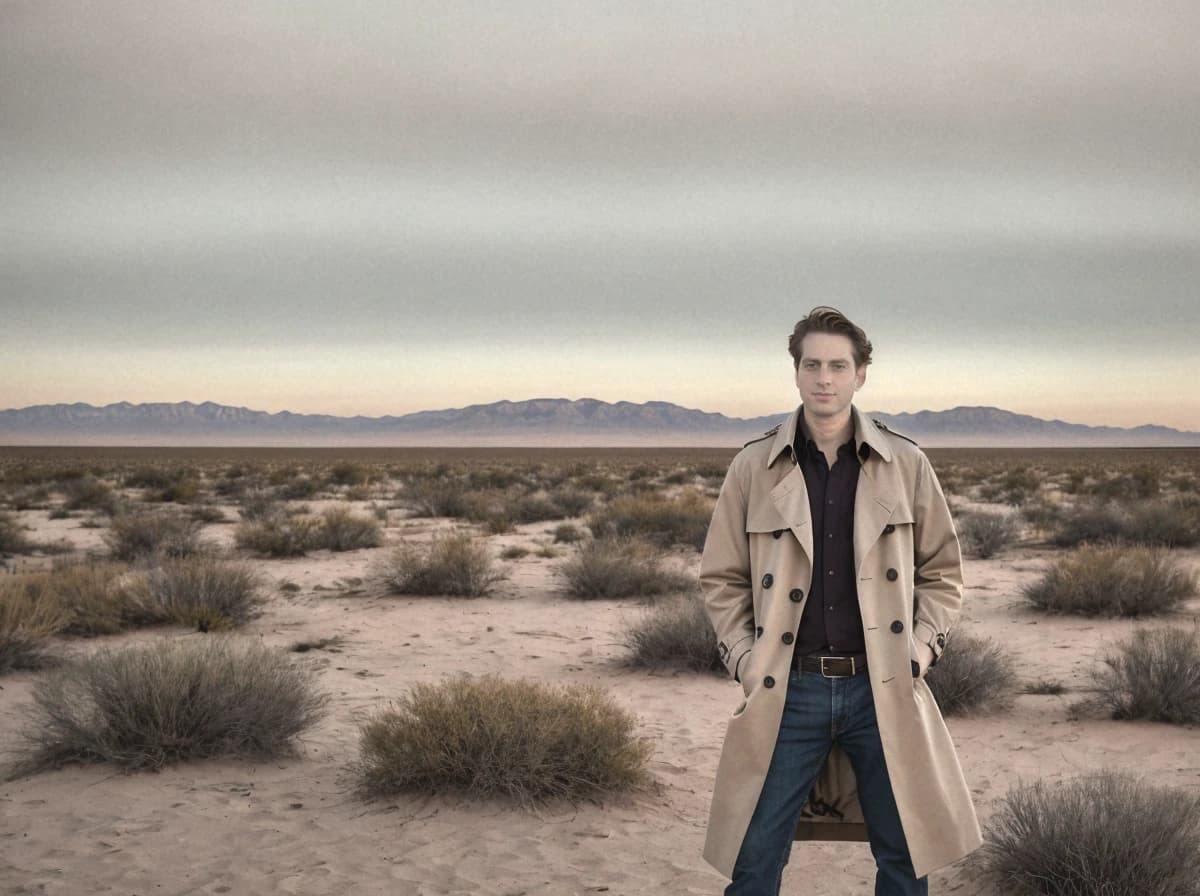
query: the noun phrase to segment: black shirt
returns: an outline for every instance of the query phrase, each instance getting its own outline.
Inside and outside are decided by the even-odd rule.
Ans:
[[[856,585],[853,534],[854,507],[860,464],[853,437],[839,448],[832,468],[811,438],[801,414],[792,454],[802,470],[807,487],[813,534],[813,577],[797,635],[795,656],[865,654],[863,626]]]

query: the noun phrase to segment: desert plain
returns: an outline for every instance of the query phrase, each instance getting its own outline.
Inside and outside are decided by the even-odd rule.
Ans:
[[[716,894],[726,882],[701,859],[710,792],[727,717],[739,703],[740,685],[717,673],[630,666],[630,632],[654,609],[656,597],[572,598],[562,572],[606,509],[623,497],[712,502],[734,450],[698,449],[44,449],[0,447],[0,508],[29,544],[3,558],[7,579],[107,558],[112,514],[147,508],[190,516],[212,551],[251,563],[261,576],[262,612],[235,630],[238,638],[256,639],[312,670],[329,701],[324,718],[298,738],[293,754],[272,758],[210,758],[132,772],[107,763],[69,764],[0,782],[0,892],[7,894],[182,896],[186,894],[353,894],[531,896]],[[1120,507],[1195,495],[1200,483],[1200,450],[929,450],[957,518],[987,511],[1013,520],[1010,536],[986,558],[968,551],[961,630],[991,641],[1010,656],[1014,680],[1008,706],[947,716],[983,826],[1010,787],[1038,779],[1057,781],[1100,769],[1128,770],[1157,785],[1200,794],[1200,731],[1186,725],[1115,719],[1083,705],[1105,652],[1140,627],[1200,625],[1200,600],[1194,595],[1164,616],[1130,618],[1049,614],[1029,606],[1021,594],[1069,549],[1054,543],[1054,528],[1083,504]],[[492,674],[554,684],[598,684],[637,719],[636,734],[652,742],[648,786],[595,799],[524,806],[457,793],[405,793],[367,800],[359,793],[354,770],[363,723],[417,684]],[[379,546],[277,557],[238,544],[244,506],[263,499],[311,516],[338,505],[378,523]],[[392,593],[380,571],[399,545],[420,546],[456,531],[486,546],[503,578],[480,598]],[[784,894],[856,896],[873,892],[873,863],[866,843],[797,843],[784,876]],[[93,637],[55,636],[45,646],[51,662],[146,642],[211,638],[213,634],[169,623]],[[0,676],[0,762],[19,757],[33,687],[44,669],[16,669]],[[993,893],[970,861],[934,873],[930,892],[969,895]],[[694,579],[700,556],[694,537],[662,545],[662,566]],[[440,481],[475,495],[454,515],[440,513],[428,490]],[[1172,561],[1200,575],[1200,549],[1170,547]],[[67,509],[81,482],[98,483],[96,500]]]

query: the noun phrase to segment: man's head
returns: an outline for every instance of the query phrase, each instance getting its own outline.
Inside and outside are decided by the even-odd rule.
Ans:
[[[870,361],[872,347],[864,332],[836,309],[822,306],[814,309],[796,325],[789,341],[789,349],[795,364],[795,379],[807,416],[847,419],[854,394],[865,382],[866,368]]]
[[[796,324],[790,338],[788,347],[795,367],[799,368],[803,355],[803,339],[810,333],[827,333],[845,336],[850,342],[856,367],[865,367],[871,363],[872,345],[864,331],[836,309],[828,306],[818,306]]]

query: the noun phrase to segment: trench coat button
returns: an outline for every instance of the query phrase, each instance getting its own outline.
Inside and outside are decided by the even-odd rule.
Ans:
[[[789,592],[789,597],[791,601],[796,602],[800,602],[803,598],[803,591],[797,588],[793,589]]]
[[[898,577],[898,573],[896,569],[892,568],[889,568],[886,573],[886,577],[888,581],[896,581]]]
[[[763,633],[763,627],[761,626],[757,626],[756,629],[756,637],[761,637]]]
[[[780,539],[786,530],[780,529],[778,530],[774,530],[772,534],[774,539]]]
[[[890,627],[891,631],[898,634],[904,630],[904,624],[899,620],[894,620]]]
[[[769,688],[773,688],[775,684],[775,680],[772,676],[768,675],[763,679],[763,683],[764,687]]]
[[[895,524],[886,524],[883,530],[884,535],[892,534],[895,530]]]
[[[792,644],[794,640],[794,636],[792,632],[785,632],[781,637],[782,642],[786,645]]]
[[[764,589],[769,589],[772,585],[774,581],[772,573],[767,573],[762,577],[761,584]]]

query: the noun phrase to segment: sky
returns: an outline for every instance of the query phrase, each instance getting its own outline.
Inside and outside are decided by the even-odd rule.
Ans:
[[[793,324],[816,304],[834,304],[865,328],[876,349],[859,405],[888,413],[981,404],[1092,425],[1200,427],[1200,6],[1192,2],[673,2],[270,0],[228,2],[0,0],[0,409],[63,402],[212,401],[270,411],[379,415],[537,397],[661,400],[742,417],[786,411],[797,401],[786,343]]]

